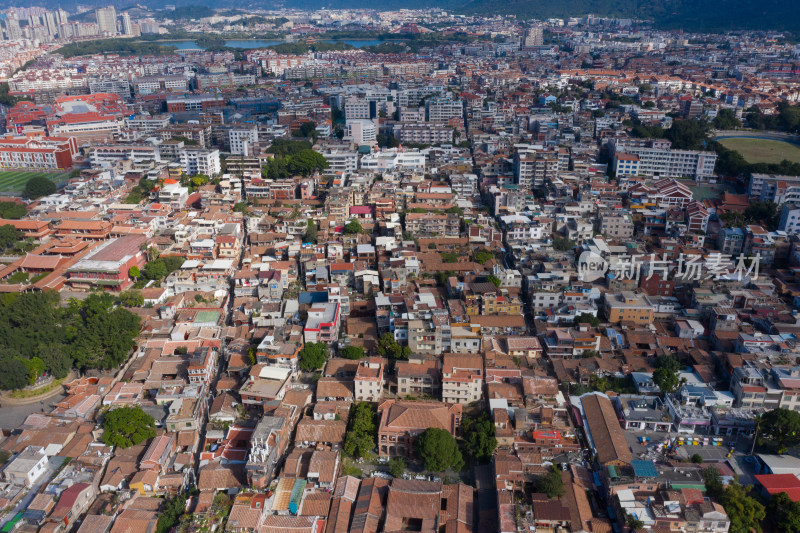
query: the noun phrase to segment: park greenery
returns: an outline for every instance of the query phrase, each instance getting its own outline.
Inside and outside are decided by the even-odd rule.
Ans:
[[[632,135],[643,138],[665,138],[671,141],[672,148],[692,150],[714,150],[718,156],[716,170],[720,175],[740,176],[752,173],[768,173],[786,175],[800,175],[800,164],[785,160],[778,163],[750,163],[739,153],[710,138],[711,124],[704,120],[674,120],[670,128],[664,129],[658,126],[648,126],[636,123],[629,123]],[[792,106],[782,103],[778,116],[767,119],[757,118],[762,116],[756,107],[746,115],[747,125],[759,129],[775,129],[781,131],[796,131],[800,122],[800,106]],[[714,126],[720,129],[728,129],[738,124],[732,112],[723,112],[715,119]]]
[[[18,389],[24,387],[46,372],[57,378],[64,378],[73,367],[83,370],[94,369],[110,369],[118,367],[125,361],[139,332],[140,318],[123,307],[116,306],[117,298],[107,293],[93,293],[82,301],[71,299],[66,306],[61,306],[58,293],[50,291],[15,294],[4,294],[0,299],[0,363],[5,371],[0,376],[0,389]]]
[[[359,402],[351,408],[348,426],[343,446],[343,450],[346,455],[355,458],[361,458],[372,452],[376,444],[377,429],[376,420],[376,411],[372,404],[365,402]]]
[[[108,445],[123,448],[130,448],[156,436],[155,421],[153,417],[143,411],[139,405],[119,407],[106,412],[103,416],[103,442]]]
[[[462,455],[455,438],[447,430],[436,428],[428,428],[416,439],[416,449],[419,456],[422,459],[425,469],[431,472],[441,472],[445,470],[452,470],[458,472],[464,467],[464,463]]]
[[[300,367],[303,371],[314,371],[322,368],[328,356],[328,345],[323,342],[313,342],[304,344],[303,348],[298,355]]]
[[[116,54],[124,56],[132,55],[137,56],[149,55],[158,56],[173,54],[176,50],[175,46],[164,45],[151,42],[143,42],[137,38],[119,38],[115,39],[103,39],[70,43],[54,51],[66,58],[70,58],[78,56],[102,54]]]

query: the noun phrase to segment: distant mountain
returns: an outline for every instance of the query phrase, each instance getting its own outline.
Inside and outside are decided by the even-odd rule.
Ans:
[[[800,33],[800,2],[789,0],[562,0],[558,2],[538,0],[507,0],[500,2],[493,0],[471,0],[460,9],[467,13],[486,14],[510,14],[525,18],[548,19],[592,14],[601,17],[652,19],[658,28],[691,31],[719,32],[743,29],[752,30],[787,30]]]

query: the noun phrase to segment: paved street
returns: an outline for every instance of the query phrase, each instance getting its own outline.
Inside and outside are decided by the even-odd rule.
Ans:
[[[27,416],[33,413],[40,412],[44,406],[46,413],[52,409],[52,405],[62,400],[66,396],[63,394],[58,394],[47,399],[43,404],[39,402],[26,405],[4,407],[0,407],[0,427],[10,429],[15,428],[22,424]]]

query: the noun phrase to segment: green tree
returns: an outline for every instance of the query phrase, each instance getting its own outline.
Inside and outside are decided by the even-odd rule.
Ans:
[[[162,279],[168,275],[168,271],[164,262],[160,258],[153,261],[148,261],[145,265],[143,270],[143,274],[146,279],[153,280],[158,280]]]
[[[141,291],[135,290],[127,290],[129,291],[124,291],[119,294],[119,298],[120,304],[126,307],[142,307],[144,304],[144,299]]]
[[[243,213],[247,213],[248,211],[248,207],[247,203],[243,202],[238,202],[234,204],[233,210],[234,212]]]
[[[459,255],[453,252],[443,252],[439,254],[441,258],[443,263],[457,263],[459,259]]]
[[[564,495],[565,491],[561,473],[554,465],[546,474],[539,476],[536,485],[538,492],[546,494],[550,498],[559,498]]]
[[[703,458],[699,453],[698,455],[697,453],[692,455],[690,459],[692,463],[698,464],[702,464],[703,462]]]
[[[566,238],[557,237],[553,239],[553,246],[554,250],[559,251],[569,251],[574,249],[576,245],[575,242],[570,240]]]
[[[366,402],[359,402],[351,408],[348,426],[343,445],[343,452],[350,457],[359,458],[363,457],[370,453],[376,445],[377,440],[376,409],[370,404]]]
[[[322,368],[328,356],[328,345],[323,342],[314,342],[310,343],[306,343],[298,355],[300,364],[300,368],[304,371],[309,371],[318,370]]]
[[[411,352],[410,348],[408,346],[397,343],[392,333],[388,332],[383,334],[379,340],[378,347],[378,354],[383,357],[388,357],[395,360],[407,360]]]
[[[779,453],[783,453],[790,447],[800,444],[800,413],[793,410],[782,408],[777,408],[762,415],[759,425],[759,433],[757,436],[759,443],[768,445],[773,448]]]
[[[185,494],[178,494],[168,501],[162,511],[159,515],[155,531],[155,533],[169,533],[179,522],[181,518],[186,512],[186,503],[187,499]]]
[[[772,517],[779,531],[787,533],[796,533],[800,532],[800,502],[796,502],[791,499],[786,492],[782,492],[772,496],[768,506]]]
[[[491,283],[496,287],[499,288],[502,282],[501,283],[501,279],[494,275],[490,275],[487,277],[487,281]]]
[[[679,375],[680,369],[680,365],[678,361],[674,356],[668,355],[660,355],[655,362],[656,369],[653,373],[653,381],[663,393],[672,393],[680,386],[681,382]]]
[[[407,466],[405,460],[401,457],[392,457],[389,461],[388,465],[390,474],[396,478],[400,478],[406,472]]]
[[[307,176],[312,174],[317,171],[326,169],[329,166],[327,160],[319,153],[309,149],[302,150],[289,157],[287,169],[291,174],[299,174],[303,176]]]
[[[33,385],[40,376],[42,376],[46,369],[43,361],[38,357],[32,357],[34,358],[23,360],[26,367],[28,383],[29,385]]]
[[[694,120],[675,120],[670,128],[665,131],[664,137],[671,141],[673,149],[697,150],[702,148],[707,138],[708,129],[708,124],[702,121]]]
[[[741,127],[742,125],[741,121],[737,118],[733,110],[725,108],[727,109],[720,109],[713,121],[713,125],[716,129],[725,130],[735,129]]]
[[[704,469],[702,474],[707,494],[713,498],[720,499],[725,487],[719,470],[715,466],[711,466]]]
[[[304,237],[304,241],[311,243],[316,243],[317,239],[317,223],[313,220],[309,219],[307,222],[307,225]]]
[[[759,533],[762,531],[760,523],[765,517],[765,507],[757,500],[748,494],[750,493],[737,483],[726,486],[720,500],[731,522],[729,533],[750,533],[754,530]]]
[[[15,246],[22,237],[22,233],[12,225],[8,224],[0,226],[0,250],[6,250]]]
[[[573,319],[573,325],[577,326],[582,323],[588,323],[591,327],[595,328],[600,325],[600,320],[595,316],[591,314],[587,313],[583,313]]]
[[[627,514],[626,519],[626,524],[634,531],[638,531],[646,526],[643,521],[639,520],[636,516],[631,514]]]
[[[495,428],[494,424],[488,417],[485,412],[481,412],[477,417],[462,417],[461,427],[463,442],[463,448],[467,456],[471,458],[477,463],[487,463],[491,458],[497,443],[495,436]]]
[[[447,430],[436,428],[428,428],[417,438],[416,445],[417,452],[424,464],[426,470],[433,472],[441,472],[448,469],[456,471],[460,471],[464,467],[464,462],[456,440]]]
[[[56,185],[48,178],[41,176],[36,176],[29,179],[26,184],[23,193],[24,197],[34,200],[43,196],[47,196],[55,193],[57,189]]]
[[[359,234],[363,232],[363,229],[360,223],[357,219],[353,219],[346,223],[343,230],[345,234]]]
[[[481,248],[474,253],[473,258],[474,261],[482,265],[486,263],[489,260],[494,258],[494,254],[490,251],[484,248]]]
[[[5,355],[0,358],[0,365],[2,365],[3,371],[0,375],[0,387],[5,390],[14,390],[24,388],[29,384],[28,375],[28,369],[23,360],[16,357],[10,357]]]
[[[129,268],[128,275],[135,280],[137,280],[140,276],[141,278],[141,272],[139,268],[135,265]]]
[[[357,346],[347,346],[340,350],[340,355],[344,358],[352,360],[358,360],[364,357],[364,348]]]
[[[20,219],[26,215],[27,211],[24,205],[20,204],[16,202],[0,202],[0,218],[9,219]]]
[[[119,407],[105,413],[103,419],[103,442],[108,445],[123,448],[127,448],[141,443],[156,436],[155,421],[153,417],[143,411],[138,405],[134,407]]]

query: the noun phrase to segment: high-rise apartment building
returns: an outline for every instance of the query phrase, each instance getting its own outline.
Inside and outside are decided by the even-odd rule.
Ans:
[[[524,47],[534,47],[543,45],[543,28],[540,26],[534,26],[529,28],[526,34],[524,42]]]
[[[19,21],[14,13],[9,13],[5,19],[6,37],[7,39],[12,41],[22,39],[22,33]]]
[[[112,5],[105,8],[98,8],[95,13],[98,26],[101,33],[115,34],[117,33],[116,14],[116,10]]]
[[[122,33],[125,35],[134,35],[133,26],[129,13],[126,12],[121,15],[121,19]]]

